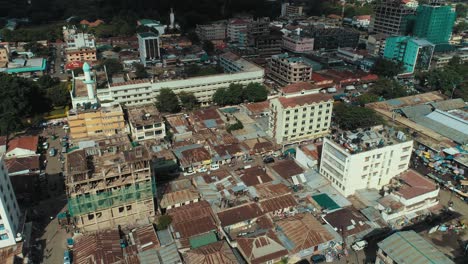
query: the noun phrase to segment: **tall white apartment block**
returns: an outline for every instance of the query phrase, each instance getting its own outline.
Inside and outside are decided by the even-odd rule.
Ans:
[[[275,138],[278,144],[291,143],[321,137],[328,134],[331,121],[333,102],[333,97],[327,94],[318,93],[291,97],[283,97],[273,98],[270,102],[270,109],[271,113],[269,121],[269,132],[271,136]]]
[[[413,146],[413,140],[406,140],[406,136],[401,132],[395,131],[391,128],[379,126],[373,128],[351,132],[345,132],[337,133],[328,138],[324,139],[320,164],[320,173],[331,181],[332,185],[345,196],[353,195],[357,189],[375,189],[380,190],[383,186],[388,184],[392,178],[407,170],[408,168]]]
[[[155,62],[155,61],[160,59],[160,49],[159,45],[160,41],[158,35],[152,32],[145,32],[143,33],[138,33],[137,35],[139,47],[140,59],[143,65],[146,67],[147,63],[151,62]]]
[[[20,228],[20,212],[14,192],[8,174],[6,167],[4,163],[4,157],[0,157],[0,248],[2,248],[14,245],[16,242],[17,233]]]

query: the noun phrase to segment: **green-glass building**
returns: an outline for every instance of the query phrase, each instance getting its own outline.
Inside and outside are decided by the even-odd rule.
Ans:
[[[430,64],[434,50],[435,45],[425,39],[421,39],[405,36],[396,36],[387,38],[384,53],[384,57],[387,59],[403,63],[404,69],[404,73],[412,73],[416,70],[425,70],[429,69]]]
[[[414,36],[426,39],[434,44],[441,44],[448,43],[451,36],[456,17],[455,11],[452,7],[447,5],[443,6],[422,5],[417,8],[417,12],[416,19],[413,31]]]

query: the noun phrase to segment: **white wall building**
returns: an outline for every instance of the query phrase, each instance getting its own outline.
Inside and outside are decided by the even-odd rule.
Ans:
[[[411,219],[418,216],[418,213],[422,211],[438,204],[438,199],[439,189],[435,183],[416,172],[412,170],[408,170],[400,175],[399,178],[398,189],[385,196],[379,200],[376,209],[380,210],[383,219],[388,222],[392,222],[403,217],[406,219]]]
[[[269,134],[276,139],[277,144],[285,143],[298,142],[304,140],[322,137],[328,133],[331,122],[332,109],[333,105],[333,98],[327,94],[319,93],[292,97],[283,97],[273,98],[270,102],[270,106],[271,112],[269,122]]]
[[[176,93],[185,92],[193,93],[203,105],[209,104],[212,100],[213,95],[217,89],[227,87],[233,83],[243,84],[254,83],[263,83],[264,79],[264,69],[249,62],[248,67],[244,67],[242,71],[231,73],[227,73],[205,76],[182,79],[172,79],[156,81],[145,80],[133,81],[122,83],[114,83],[109,85],[108,89],[97,89],[99,100],[112,100],[119,103],[124,103],[129,106],[149,104],[154,102],[161,88],[168,88],[172,90]]]
[[[380,127],[376,127],[369,130],[356,133],[346,132],[342,136],[334,135],[333,139],[325,138],[323,144],[320,167],[320,173],[329,179],[334,187],[345,196],[353,195],[357,189],[380,189],[389,183],[392,178],[407,170],[409,165],[413,144],[413,140],[406,140],[399,131],[399,139],[394,138],[395,135],[392,129],[387,129]]]
[[[96,48],[94,35],[88,33],[80,32],[79,33],[75,26],[71,27],[64,27],[63,30],[64,39],[66,43],[67,47],[67,50],[70,50],[84,48]]]
[[[128,109],[128,121],[133,140],[138,141],[153,139],[163,139],[166,135],[166,131],[164,121],[162,117],[154,105],[146,105],[146,106],[131,108]]]
[[[17,232],[21,229],[20,224],[20,217],[21,213],[13,190],[6,167],[4,163],[4,159],[3,155],[0,159],[0,248],[11,246],[16,244]]]
[[[160,59],[160,41],[158,35],[152,32],[146,32],[142,33],[138,33],[137,35],[139,47],[140,59],[143,65],[146,67],[147,63],[152,62],[154,62]]]

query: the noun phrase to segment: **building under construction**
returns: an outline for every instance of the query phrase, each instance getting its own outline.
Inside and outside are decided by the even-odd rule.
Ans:
[[[373,15],[369,28],[369,32],[374,33],[381,33],[391,35],[406,35],[411,28],[411,18],[415,13],[415,9],[417,5],[417,1],[407,0],[383,0],[374,4],[374,11],[375,15]],[[416,6],[412,5],[414,1]]]
[[[137,224],[148,223],[155,214],[155,207],[154,198],[156,191],[156,185],[150,169],[151,156],[145,146],[132,146],[127,139],[117,136],[97,142],[93,146],[73,151],[66,155],[65,181],[68,200],[68,208],[77,228],[84,232],[113,228],[119,225],[128,227]]]

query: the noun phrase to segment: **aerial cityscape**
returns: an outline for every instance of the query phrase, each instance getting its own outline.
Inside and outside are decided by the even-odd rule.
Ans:
[[[303,264],[324,263],[383,264],[468,264],[468,0],[72,0],[0,0],[0,264]]]

